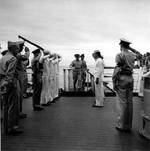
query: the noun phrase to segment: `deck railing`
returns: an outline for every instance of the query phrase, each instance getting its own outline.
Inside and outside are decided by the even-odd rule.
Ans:
[[[83,80],[82,82],[82,76],[81,78],[83,70],[78,69],[77,73],[78,71],[79,75],[78,73],[78,79],[76,83],[76,90],[79,91],[89,91],[90,89],[94,89],[94,80],[93,76],[90,72],[86,71],[84,71],[84,72],[86,76],[85,86],[83,90],[82,88],[82,84]],[[63,69],[63,75],[64,87],[64,91],[75,91],[74,89],[73,74],[73,69],[69,68],[67,69]]]
[[[64,81],[63,83],[64,91],[74,91],[73,80],[73,70],[69,68],[65,68],[67,69],[63,69],[63,81]],[[115,68],[111,67],[105,67],[104,74],[104,84],[105,88],[108,88],[111,92],[115,92],[113,90],[112,77],[113,69]],[[94,90],[94,78],[91,72],[87,71],[85,72],[86,74],[86,85],[84,91],[89,91],[91,89],[93,92]],[[138,69],[134,69],[134,75],[133,73],[134,81],[134,92],[138,92],[138,84],[139,74]],[[80,83],[80,80],[77,82]],[[80,89],[77,90],[80,91]],[[81,78],[80,76],[79,79]],[[81,70],[80,72],[82,72]],[[81,90],[82,92],[82,89]]]
[[[60,68],[59,85],[60,83],[59,88],[64,90],[65,91],[74,91],[73,82],[73,78],[72,69],[68,68]],[[105,67],[104,72],[104,86],[106,86],[109,90],[113,92],[112,90],[113,86],[112,81],[112,75],[114,68],[112,67]],[[89,71],[91,71],[90,69],[88,72],[87,70],[86,73],[86,83],[84,91],[87,91],[91,89],[93,92],[94,90],[94,79],[92,73],[90,72]],[[134,92],[138,92],[138,86],[139,80],[138,82],[139,76],[139,72],[137,71],[140,71],[136,68],[135,70],[134,68],[134,75],[133,73],[134,81]],[[28,79],[29,83],[32,83],[32,70],[30,69],[28,69]]]

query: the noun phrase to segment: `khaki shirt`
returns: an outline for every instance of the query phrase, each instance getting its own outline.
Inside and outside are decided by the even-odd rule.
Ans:
[[[82,62],[80,60],[78,61],[75,60],[71,62],[70,67],[73,68],[75,69],[73,70],[77,70],[81,69],[82,65]]]
[[[133,70],[135,61],[135,56],[133,55],[134,54],[128,51],[123,52],[125,51],[122,52],[118,54],[117,53],[116,59],[116,61],[115,59],[117,66],[118,64],[124,62],[122,63],[126,62],[125,63],[129,68],[130,66],[131,72]]]
[[[12,54],[8,52],[7,54],[3,56],[0,60],[0,75],[1,77],[5,77],[9,82],[13,80],[14,76],[15,78],[17,73],[16,72],[16,68],[17,60]]]

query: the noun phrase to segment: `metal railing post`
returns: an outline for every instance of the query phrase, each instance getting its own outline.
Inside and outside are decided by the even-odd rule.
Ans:
[[[89,74],[90,73],[86,72],[87,84],[87,92],[89,88]]]
[[[68,69],[68,89],[70,92],[70,82],[71,84],[70,77],[70,73],[71,69]]]

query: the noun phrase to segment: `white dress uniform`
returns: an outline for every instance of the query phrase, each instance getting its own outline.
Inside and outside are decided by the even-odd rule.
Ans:
[[[49,73],[50,75],[49,68],[49,60],[48,59],[49,55],[45,55],[47,56],[41,56],[40,61],[40,63],[44,64],[43,65],[43,69],[42,82],[42,86],[41,99],[40,103],[43,104],[47,104],[50,100],[51,99],[49,93],[48,88],[49,90]]]
[[[49,68],[50,72],[49,79],[49,95],[51,96],[51,100],[50,101],[52,102],[54,98],[54,90],[53,92],[54,86],[54,70],[53,59],[52,57],[49,61]]]
[[[142,97],[143,97],[144,83],[144,79],[142,77],[144,73],[144,69],[145,71],[144,67],[140,67],[139,71],[138,82],[138,95]]]
[[[57,62],[56,62],[55,66],[56,80],[56,85],[55,83],[56,89],[56,97],[58,97],[59,93],[59,62],[63,59],[61,58],[57,58]]]
[[[54,85],[53,90],[54,100],[57,96],[58,98],[57,91],[57,85],[56,81],[57,77],[56,78],[57,74],[56,71],[57,73],[57,59],[58,61],[57,57],[53,62],[53,68],[54,76],[54,80],[53,87]]]
[[[52,82],[51,80],[51,85],[52,91],[51,89],[52,93],[52,98],[55,99],[56,97],[56,67],[57,59],[53,59],[55,60],[52,60],[51,69],[51,78]]]
[[[96,101],[95,105],[98,106],[104,106],[104,91],[103,84],[104,70],[104,63],[103,59],[99,58],[95,60],[95,64],[94,75],[95,91],[95,101]],[[96,78],[99,78],[99,82],[100,83],[96,84],[95,80],[96,82]]]

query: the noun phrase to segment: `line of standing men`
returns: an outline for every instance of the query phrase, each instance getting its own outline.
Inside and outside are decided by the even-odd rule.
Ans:
[[[19,125],[19,118],[26,118],[27,114],[23,113],[23,108],[22,106],[23,100],[26,96],[28,78],[26,70],[29,63],[29,58],[30,52],[28,47],[24,47],[24,41],[12,42],[8,40],[8,50],[2,52],[2,57],[0,60],[0,100],[2,108],[4,115],[3,114],[4,131],[6,135],[14,135],[19,134],[23,132]],[[31,63],[33,74],[32,73],[33,91],[33,100],[32,98],[33,109],[36,111],[40,111],[44,109],[41,105],[46,106],[51,104],[59,95],[59,63],[62,58],[57,54],[52,54],[48,51],[41,52],[40,49],[37,49],[32,52],[34,56]],[[25,51],[24,55],[20,54],[23,50]]]
[[[43,110],[43,107],[41,106],[48,106],[55,101],[53,100],[59,96],[59,62],[60,62],[62,58],[57,54],[52,54],[48,51],[43,51],[45,52],[40,51],[40,49],[37,49],[32,52],[34,55],[33,60],[32,58],[31,64],[33,72],[32,78],[33,84],[33,109],[37,111],[39,111]]]
[[[28,48],[26,48],[26,52],[25,55],[21,55],[24,46],[24,42],[22,41],[14,42],[8,41],[8,50],[7,50],[1,54],[3,55],[0,61],[0,91],[1,103],[3,104],[4,120],[4,130],[5,134],[13,135],[22,133],[23,132],[21,128],[19,126],[19,118],[26,118],[27,116],[26,114],[21,111],[23,111],[22,106],[23,98],[23,94],[26,90],[26,86],[25,82],[27,77],[26,68],[25,69],[26,64],[29,60],[28,56],[29,58]]]

